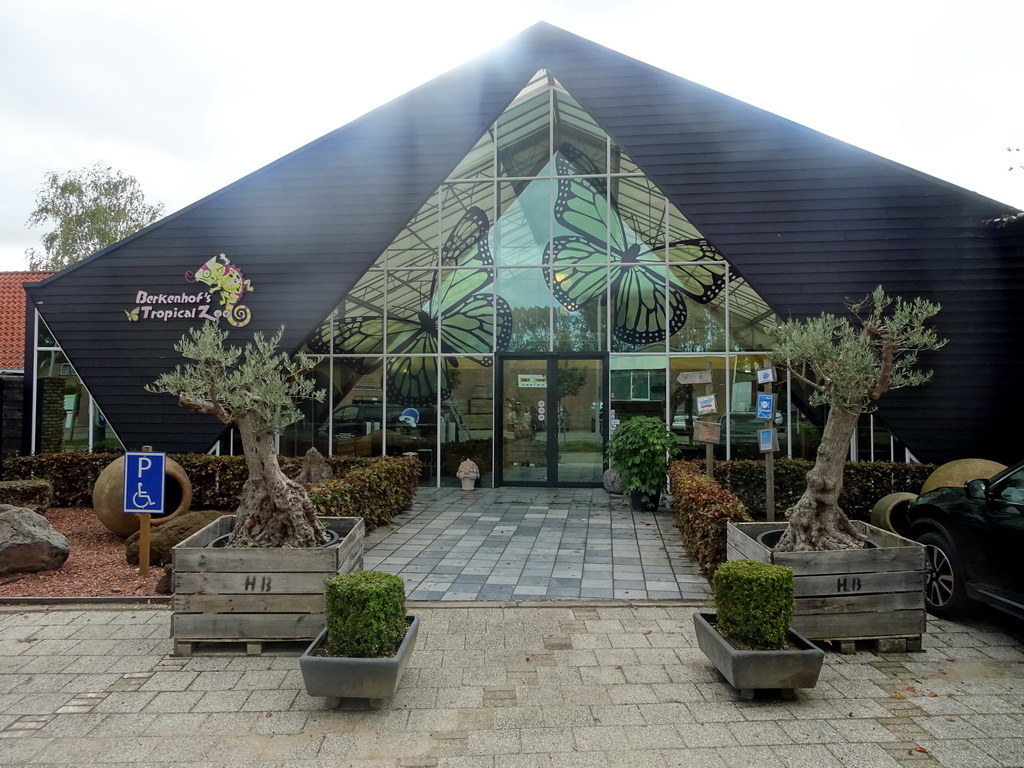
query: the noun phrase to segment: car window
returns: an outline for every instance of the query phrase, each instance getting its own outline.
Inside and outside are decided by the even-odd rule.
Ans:
[[[335,422],[349,423],[357,421],[359,416],[359,406],[346,406],[342,408],[339,408],[335,413]]]
[[[1019,504],[1024,503],[1024,468],[1007,477],[1001,484],[998,496],[1005,501]]]

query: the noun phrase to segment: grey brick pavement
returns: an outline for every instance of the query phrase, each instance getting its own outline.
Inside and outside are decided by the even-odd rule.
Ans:
[[[667,599],[709,599],[709,589],[694,560],[686,552],[666,506],[654,514],[633,512],[622,496],[610,496],[601,488],[496,488],[465,492],[447,487],[419,489],[411,509],[397,516],[393,524],[378,529],[366,537],[365,568],[399,574],[405,582],[410,600],[466,601],[615,599],[630,600]]]
[[[1024,647],[998,623],[931,621],[922,653],[878,656],[865,650],[846,656],[828,652],[820,683],[794,700],[740,700],[695,646],[691,617],[695,605],[680,602],[566,601],[554,603],[411,603],[422,619],[419,643],[397,694],[384,710],[325,710],[323,701],[304,694],[293,646],[260,656],[245,656],[243,646],[204,646],[191,658],[170,657],[169,611],[159,608],[0,608],[0,767],[186,768],[455,767],[630,766],[881,768],[900,766],[1001,767],[1024,766]]]

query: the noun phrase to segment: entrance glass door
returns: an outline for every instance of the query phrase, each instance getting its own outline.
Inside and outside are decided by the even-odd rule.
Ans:
[[[606,366],[603,357],[530,356],[504,357],[499,362],[499,384],[502,402],[498,483],[508,485],[600,486],[602,482],[604,467],[603,449],[606,433]]]

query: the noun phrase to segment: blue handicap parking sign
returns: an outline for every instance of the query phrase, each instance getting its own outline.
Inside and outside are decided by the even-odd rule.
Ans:
[[[142,513],[162,515],[164,511],[165,466],[166,454],[153,452],[125,452],[124,500],[124,512],[129,513]]]

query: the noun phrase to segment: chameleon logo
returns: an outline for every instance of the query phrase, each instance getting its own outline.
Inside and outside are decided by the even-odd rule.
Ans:
[[[222,314],[232,326],[241,327],[247,325],[251,318],[251,310],[240,302],[245,292],[254,290],[249,279],[245,279],[242,270],[231,263],[224,253],[204,263],[195,273],[187,272],[184,277],[190,282],[200,282],[208,286],[211,295],[220,290],[220,304],[223,308]]]

